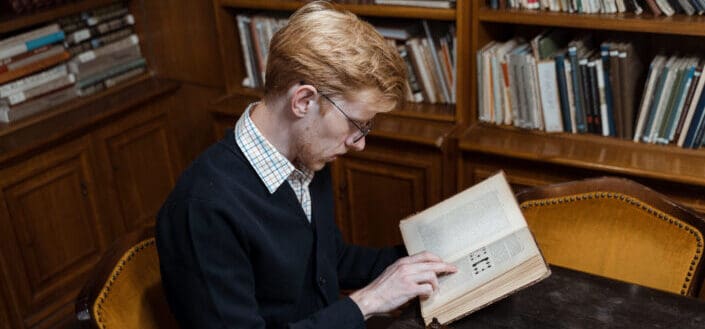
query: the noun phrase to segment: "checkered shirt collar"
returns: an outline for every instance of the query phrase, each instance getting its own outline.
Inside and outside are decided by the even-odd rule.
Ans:
[[[236,142],[249,162],[252,166],[270,193],[273,193],[291,176],[302,181],[306,186],[313,178],[315,172],[305,169],[298,169],[270,143],[266,139],[257,128],[250,117],[251,111],[257,103],[251,103],[247,108],[237,122],[234,131]]]

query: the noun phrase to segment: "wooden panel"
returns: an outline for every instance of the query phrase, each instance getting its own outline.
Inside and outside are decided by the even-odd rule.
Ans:
[[[629,141],[592,135],[554,134],[543,133],[510,128],[476,125],[466,131],[460,142],[460,149],[468,151],[474,151],[540,162],[557,164],[571,167],[597,170],[615,175],[627,175],[694,185],[705,186],[705,153],[697,150],[683,149],[672,146],[633,143]]]
[[[212,119],[207,110],[208,106],[215,100],[217,96],[223,94],[222,90],[190,84],[184,84],[180,90],[171,97],[152,106],[159,107],[168,112],[169,122],[169,126],[172,132],[171,135],[173,140],[178,147],[178,159],[174,159],[178,163],[177,171],[181,172],[205,149],[216,140],[210,132],[212,123]]]
[[[175,164],[174,148],[171,144],[168,131],[166,113],[156,110],[156,116],[149,112],[147,108],[138,115],[127,117],[116,124],[105,128],[97,133],[102,160],[110,169],[109,176],[112,184],[117,192],[115,196],[119,203],[125,230],[129,232],[139,227],[154,224],[154,219],[159,209],[174,185],[178,174]]]
[[[222,87],[224,83],[218,47],[213,8],[211,1],[176,0],[168,1],[156,1],[143,0],[130,2],[130,8],[136,20],[136,29],[141,38],[141,45],[150,68],[155,71],[161,76],[212,87]]]
[[[398,143],[394,146],[372,139],[364,152],[347,155],[336,162],[334,166],[338,215],[338,223],[346,238],[350,243],[379,247],[402,243],[397,222],[409,215],[424,209],[442,199],[442,161],[440,153],[432,149]]]
[[[1,210],[0,225],[6,229],[0,230],[0,254],[4,268],[3,283],[11,293],[5,300],[11,301],[17,323],[12,327],[33,328],[51,328],[59,321],[69,317],[73,309],[73,299],[83,283],[85,275],[98,260],[106,243],[102,228],[94,191],[95,187],[92,169],[93,162],[89,139],[83,138],[31,159],[26,163],[0,170],[0,193],[3,201]]]

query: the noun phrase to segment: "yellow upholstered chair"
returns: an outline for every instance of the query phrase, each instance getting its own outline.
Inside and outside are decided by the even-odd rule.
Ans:
[[[694,212],[670,200],[665,196],[635,182],[620,178],[604,177],[534,188],[517,194],[517,198],[531,230],[546,260],[551,264],[683,295],[698,296],[705,274],[705,263],[703,259],[705,220]]]
[[[77,317],[82,328],[119,329],[147,329],[178,328],[176,322],[171,314],[162,289],[158,257],[153,229],[149,228],[129,234],[118,241],[112,247],[103,257],[79,296],[76,306]]]

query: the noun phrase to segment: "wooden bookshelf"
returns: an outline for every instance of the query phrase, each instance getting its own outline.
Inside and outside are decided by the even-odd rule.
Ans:
[[[489,22],[513,24],[535,25],[539,26],[617,31],[664,34],[705,36],[705,16],[694,16],[676,15],[669,17],[663,16],[655,17],[644,12],[640,15],[628,14],[581,14],[545,11],[523,10],[495,10],[480,6],[477,16],[478,22]]]
[[[43,9],[39,11],[22,14],[6,13],[4,12],[0,14],[0,35],[9,32],[56,20],[56,19],[107,5],[116,2],[116,0],[81,0]]]
[[[456,9],[447,9],[427,8],[398,6],[376,5],[344,4],[336,4],[337,7],[344,9],[361,16],[397,18],[403,18],[424,19],[453,21],[457,18]],[[224,7],[259,10],[288,11],[294,11],[305,4],[305,2],[299,1],[275,0],[262,1],[260,0],[221,0],[220,5]]]
[[[605,172],[606,174],[635,176],[694,185],[705,187],[705,152],[661,145],[640,144],[608,137],[559,133],[555,134],[531,131],[514,128],[504,128],[481,124],[477,124],[464,131],[460,144],[460,150],[492,154],[506,157],[560,165],[573,168],[579,168]]]
[[[685,149],[672,145],[660,145],[637,143],[631,141],[591,134],[549,133],[506,126],[497,126],[478,122],[476,63],[472,60],[471,71],[473,78],[469,92],[472,96],[469,125],[459,137],[460,163],[458,170],[458,188],[473,184],[497,170],[505,170],[516,188],[554,183],[604,175],[622,176],[639,181],[701,212],[705,211],[705,200],[701,200],[705,192],[705,149]],[[527,10],[494,10],[487,7],[485,1],[475,1],[473,5],[471,55],[493,40],[505,40],[516,35],[527,37],[534,36],[544,28],[570,29],[577,35],[584,32],[593,34],[597,40],[630,40],[637,48],[645,73],[653,57],[659,53],[673,54],[680,53],[705,55],[705,17],[680,15],[656,17],[647,13],[641,15],[625,14],[580,14]],[[643,86],[638,84],[636,104],[640,104]]]
[[[240,84],[245,74],[239,37],[234,17],[238,13],[249,13],[266,11],[290,13],[301,7],[305,3],[300,1],[275,0],[269,1],[247,0],[214,0],[221,51],[221,57],[224,58],[223,67],[226,80],[226,94],[247,97],[262,97],[262,91],[244,87]],[[458,59],[467,58],[470,43],[466,33],[469,31],[469,14],[470,6],[468,2],[460,1],[455,9],[439,9],[415,7],[349,4],[335,4],[336,7],[350,11],[364,18],[386,19],[431,20],[442,21],[455,24],[458,35]],[[393,113],[394,116],[423,119],[431,121],[462,123],[468,117],[464,110],[469,100],[468,93],[458,92],[456,104],[407,104]],[[470,62],[458,60],[456,69],[458,78],[456,90],[461,91],[466,89],[470,82],[469,69]]]
[[[103,92],[83,98],[77,98],[35,116],[9,124],[0,123],[0,163],[6,162],[10,159],[20,156],[32,150],[80,132],[130,109],[134,109],[141,104],[157,98],[165,94],[172,92],[179,88],[179,84],[173,81],[156,78],[146,74],[138,78],[118,85]]]

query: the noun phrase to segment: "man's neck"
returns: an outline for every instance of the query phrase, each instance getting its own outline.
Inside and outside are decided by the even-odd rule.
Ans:
[[[293,140],[291,138],[290,124],[284,122],[285,118],[280,115],[281,111],[273,108],[268,108],[268,105],[263,100],[255,105],[250,111],[250,116],[251,120],[267,141],[273,145],[273,147],[293,163],[294,159],[294,153],[292,147]]]

